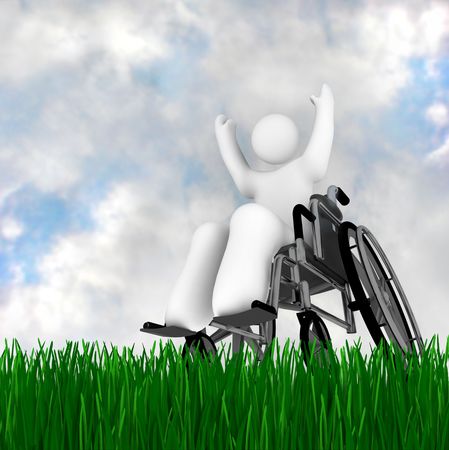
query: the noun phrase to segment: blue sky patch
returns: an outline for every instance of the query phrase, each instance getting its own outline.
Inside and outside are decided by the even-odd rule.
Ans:
[[[68,206],[63,200],[54,195],[42,194],[30,187],[24,187],[7,200],[3,209],[22,223],[25,231],[12,244],[12,250],[3,257],[2,263],[4,267],[18,263],[22,265],[24,269],[25,282],[33,284],[39,281],[39,276],[35,268],[37,259],[48,250],[55,238],[70,226],[70,214]]]
[[[0,111],[0,142],[7,142],[11,139],[17,136],[21,136],[29,131],[38,117],[41,107],[41,100],[33,93],[28,89],[17,90],[0,86],[0,102],[3,111]]]
[[[64,199],[52,193],[43,193],[35,189],[30,185],[25,186],[6,199],[0,211],[0,217],[11,216],[23,224],[24,232],[13,242],[0,239],[1,248],[8,247],[12,249],[8,252],[0,252],[0,283],[9,283],[13,276],[9,268],[14,264],[20,264],[24,270],[25,283],[30,284],[38,283],[40,279],[36,267],[37,260],[49,251],[58,236],[71,232],[88,231],[93,230],[96,225],[92,217],[91,212],[108,194],[113,184],[127,179],[135,179],[142,176],[144,169],[133,163],[124,161],[105,161],[95,156],[85,161],[83,182],[72,192],[68,199]]]
[[[426,61],[423,59],[416,58],[410,60],[409,67],[411,74],[410,82],[399,92],[398,101],[394,104],[392,108],[388,109],[383,112],[383,119],[379,123],[379,131],[387,142],[396,148],[422,156],[432,150],[431,140],[435,132],[435,128],[433,124],[427,120],[425,114],[426,110],[434,101],[435,81],[427,77],[425,66]]]

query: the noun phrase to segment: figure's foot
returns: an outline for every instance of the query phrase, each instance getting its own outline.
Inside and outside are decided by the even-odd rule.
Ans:
[[[204,311],[199,311],[193,316],[184,316],[180,317],[177,311],[175,315],[171,316],[170,313],[166,313],[165,322],[165,327],[177,327],[191,331],[197,332],[208,326],[213,319],[213,313],[204,314]]]

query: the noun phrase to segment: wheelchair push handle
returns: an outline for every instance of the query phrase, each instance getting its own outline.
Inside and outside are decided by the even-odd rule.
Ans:
[[[311,211],[301,204],[297,204],[293,210],[293,222],[294,228],[295,240],[299,238],[303,239],[304,238],[302,222],[302,215],[311,222],[315,221],[316,217]]]
[[[329,200],[336,204],[338,200],[341,205],[346,206],[350,201],[349,197],[347,196],[341,188],[334,185],[332,185],[328,187],[326,196],[327,196]]]

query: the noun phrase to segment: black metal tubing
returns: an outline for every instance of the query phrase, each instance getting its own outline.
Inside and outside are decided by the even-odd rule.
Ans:
[[[357,226],[348,221],[344,221],[340,226],[338,239],[342,261],[345,269],[349,284],[354,295],[355,301],[351,302],[348,306],[351,310],[355,311],[359,310],[366,325],[376,345],[380,345],[381,340],[387,341],[376,319],[373,311],[370,305],[371,303],[370,299],[366,298],[362,283],[358,274],[354,259],[349,243],[349,230],[357,231]]]
[[[295,240],[299,238],[304,238],[302,222],[302,216],[303,216],[312,223],[316,220],[316,216],[307,208],[301,204],[297,204],[293,210],[293,220],[294,228]]]
[[[344,206],[348,204],[349,204],[350,200],[349,198],[339,186],[337,189],[336,195],[336,199],[340,202],[340,204]]]

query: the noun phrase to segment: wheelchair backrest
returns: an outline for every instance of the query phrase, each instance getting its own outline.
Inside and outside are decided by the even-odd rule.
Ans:
[[[316,216],[315,225],[315,234],[316,248],[314,248],[315,257],[331,271],[341,278],[345,280],[347,279],[340,252],[338,238],[339,229],[343,216],[337,205],[326,196],[318,194],[315,194],[310,197],[309,210]]]

